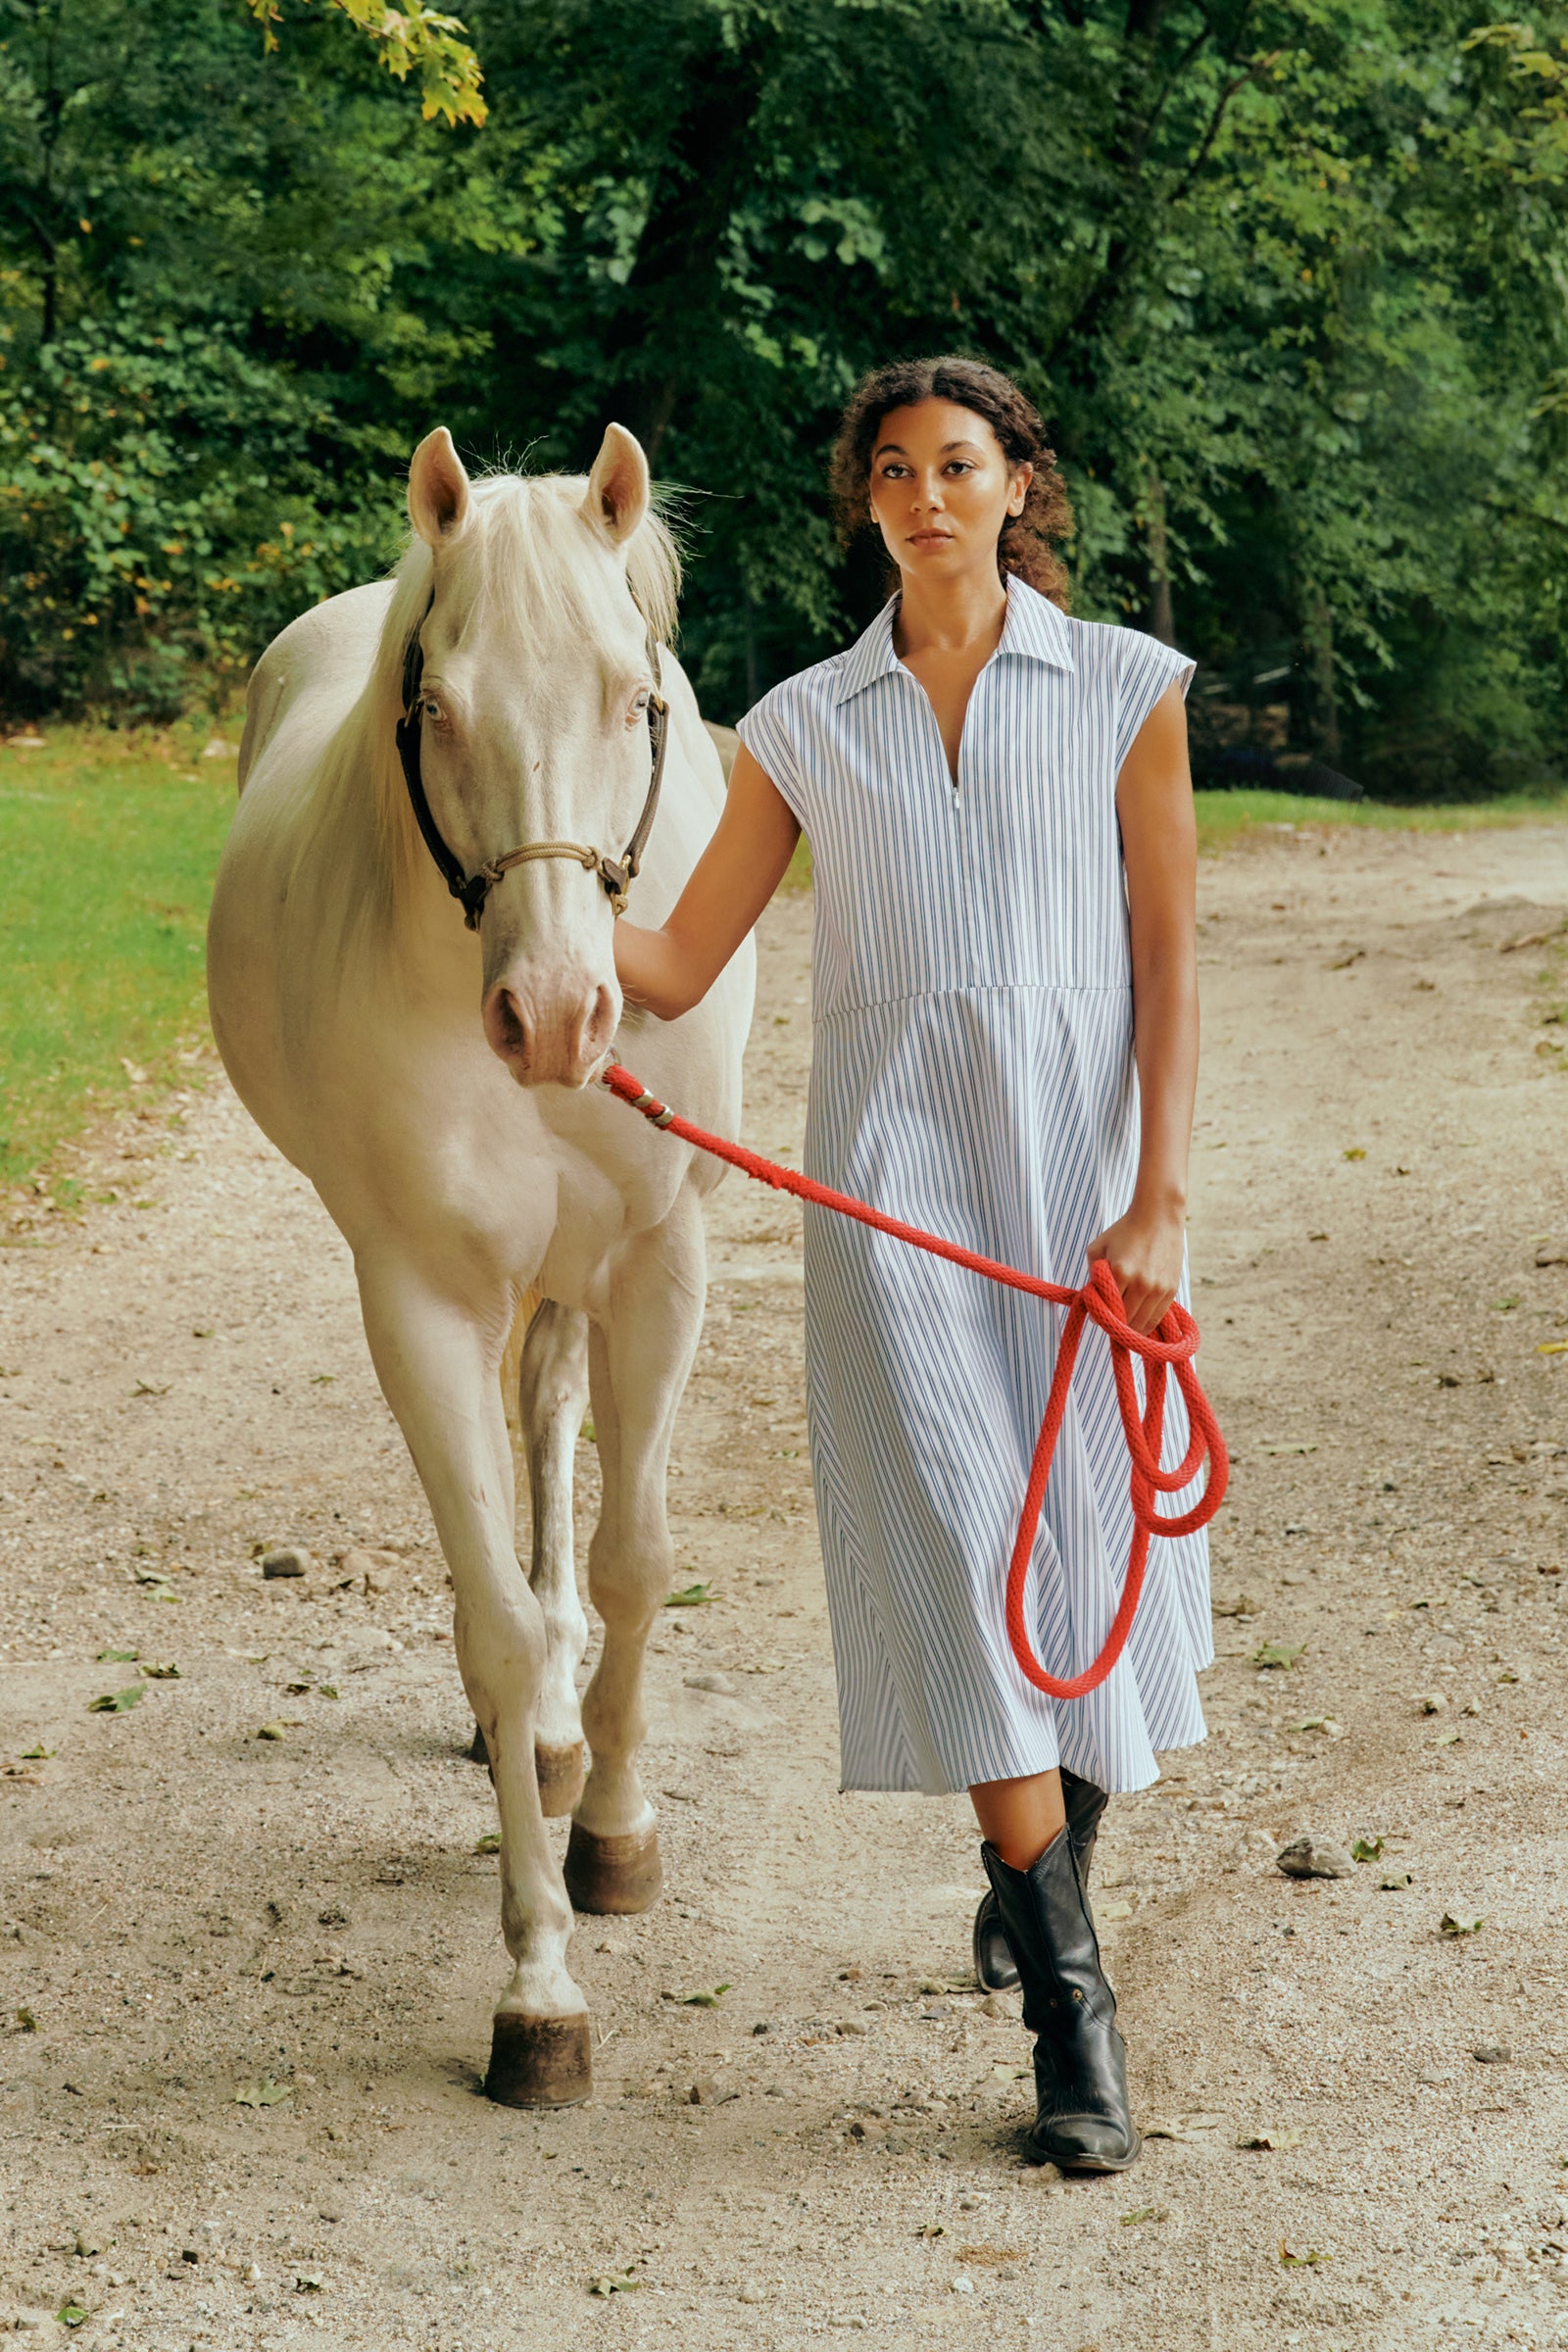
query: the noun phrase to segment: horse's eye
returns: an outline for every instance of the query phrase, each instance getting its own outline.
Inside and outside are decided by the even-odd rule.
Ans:
[[[443,723],[445,714],[442,706],[435,697],[427,695],[421,700],[421,715],[432,723],[438,725]]]
[[[635,724],[647,711],[651,699],[651,688],[644,687],[638,690],[633,698],[627,713],[627,725]]]

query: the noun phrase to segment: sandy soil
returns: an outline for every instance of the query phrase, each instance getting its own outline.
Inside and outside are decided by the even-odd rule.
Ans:
[[[1561,1641],[1567,1540],[1568,1290],[1568,1027],[1541,1024],[1568,989],[1562,940],[1499,952],[1568,909],[1568,834],[1546,829],[1449,838],[1274,833],[1204,868],[1206,1048],[1193,1212],[1205,1373],[1239,1457],[1216,1542],[1217,1637],[1207,1741],[1109,1815],[1098,1886],[1149,2145],[1134,2174],[1068,2185],[1019,2164],[1025,2035],[968,1986],[966,1933],[980,1873],[963,1802],[837,1794],[832,1681],[802,1425],[799,1251],[792,1210],[732,1179],[714,1206],[711,1313],[680,1432],[672,1498],[680,1560],[718,1589],[715,1606],[669,1612],[652,1656],[651,1786],[662,1791],[668,1892],[645,1920],[583,1923],[574,1950],[601,2035],[593,2103],[544,2120],[492,2108],[476,2092],[501,1968],[488,1781],[470,1762],[438,1558],[418,1494],[368,1370],[343,1250],[318,1205],[200,1062],[188,1098],[100,1140],[93,1165],[122,1198],[75,1224],[42,1210],[0,1258],[0,1750],[5,1846],[0,2127],[6,2203],[0,2325],[78,2308],[78,2342],[143,2348],[412,2344],[442,2352],[632,2345],[790,2348],[843,2328],[902,2346],[1114,2352],[1568,2343],[1568,2114]],[[787,900],[768,916],[747,1123],[763,1149],[800,1145],[808,1041],[808,903]],[[1299,1831],[1385,1843],[1347,1880],[1294,1885],[1273,1867],[1279,1841]],[[309,1578],[264,1585],[253,1554],[277,1540],[311,1549]],[[1261,1642],[1304,1647],[1288,1670],[1253,1665]],[[127,1712],[88,1712],[98,1695],[141,1689]]]

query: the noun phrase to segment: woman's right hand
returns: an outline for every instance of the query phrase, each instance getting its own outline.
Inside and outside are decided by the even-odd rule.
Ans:
[[[781,882],[800,836],[800,825],[775,786],[744,746],[738,750],[720,821],[664,925],[656,931],[619,918],[614,929],[615,969],[625,1001],[669,1021],[701,1001],[755,924]]]

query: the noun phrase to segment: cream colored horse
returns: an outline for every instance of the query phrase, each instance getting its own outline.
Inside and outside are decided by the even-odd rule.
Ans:
[[[700,1333],[707,1276],[701,1203],[719,1172],[589,1083],[614,1051],[703,1123],[734,1135],[756,966],[748,948],[699,1008],[665,1027],[622,1008],[613,969],[612,903],[598,876],[567,858],[520,863],[498,880],[471,933],[418,836],[395,745],[407,652],[418,635],[421,775],[438,829],[467,875],[521,844],[566,840],[621,856],[650,782],[650,646],[671,629],[679,571],[635,439],[612,425],[590,477],[468,479],[443,428],[415,453],[408,493],[416,538],[395,579],[340,595],[299,618],[266,651],[251,681],[238,809],[219,874],[209,940],[214,1029],[236,1089],[270,1139],[311,1180],[352,1249],[373,1364],[426,1491],[455,1590],[455,1639],[465,1688],[488,1748],[501,1821],[502,1927],[514,1969],[497,2007],[487,2089],[514,2104],[557,2104],[584,2097],[591,2082],[586,2003],[565,1963],[573,1911],[642,1910],[661,1885],[656,1819],[637,1773],[645,1643],[672,1573],[664,1487],[673,1423]],[[662,800],[633,900],[640,922],[662,922],[714,827],[724,792],[718,761],[684,675],[666,650],[660,657],[670,730]],[[571,1465],[590,1392],[605,1497],[589,1554],[589,1594],[604,1623],[604,1650],[579,1711],[574,1679],[588,1637],[573,1567]],[[532,1490],[532,1577],[515,1556],[513,1462],[499,1378],[514,1322],[537,1299],[521,1349],[519,1410]],[[564,1877],[552,1855],[544,1815],[573,1812]]]

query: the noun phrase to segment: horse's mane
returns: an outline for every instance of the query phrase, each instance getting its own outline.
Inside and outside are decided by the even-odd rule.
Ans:
[[[410,806],[395,740],[408,648],[423,620],[431,594],[433,563],[430,547],[416,535],[395,569],[390,601],[365,689],[325,749],[317,781],[313,818],[301,830],[294,870],[337,871],[349,884],[348,906],[359,917],[390,917],[416,861],[426,857]],[[476,515],[449,558],[454,591],[474,612],[498,605],[527,653],[567,632],[581,638],[602,634],[617,580],[613,565],[592,562],[582,515],[587,476],[495,474],[471,484]],[[657,643],[670,644],[676,624],[681,563],[672,534],[652,510],[626,547],[626,583]],[[363,821],[368,801],[372,822]]]

